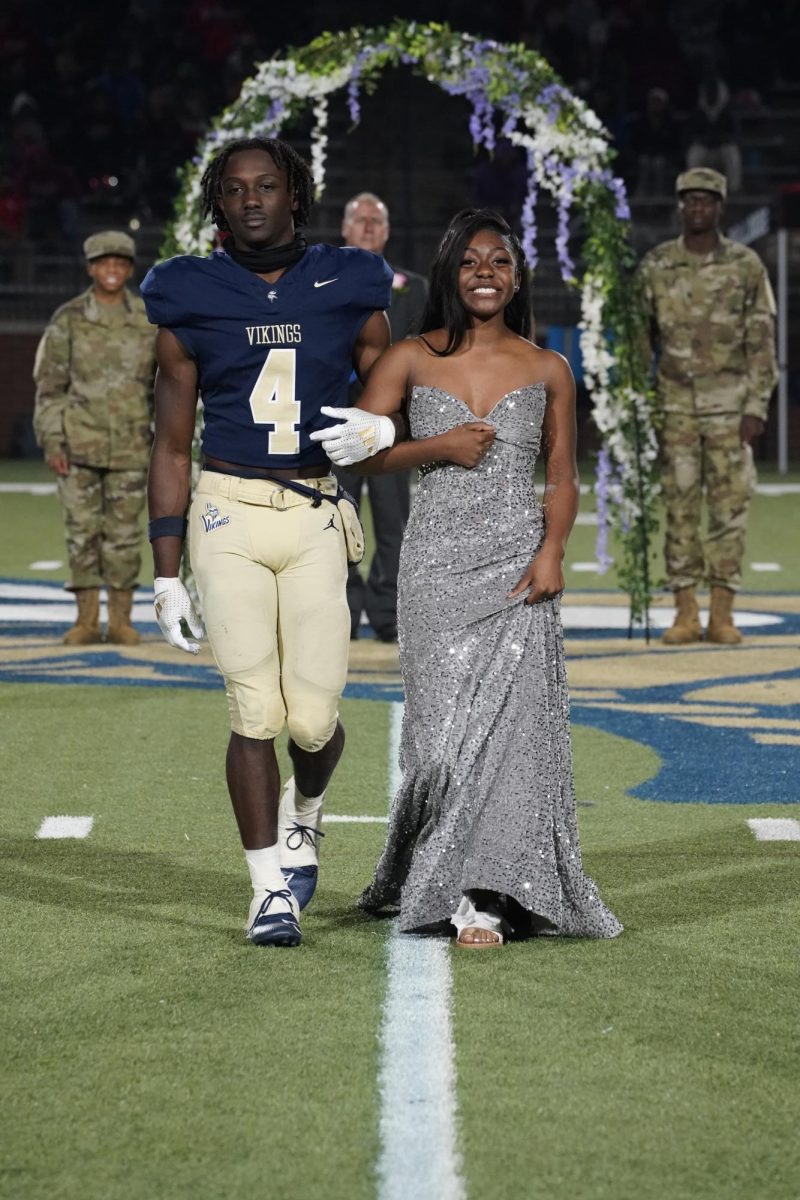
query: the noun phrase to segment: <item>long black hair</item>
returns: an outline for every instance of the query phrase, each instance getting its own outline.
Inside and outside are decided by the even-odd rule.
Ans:
[[[298,207],[294,215],[295,226],[307,225],[314,200],[314,182],[310,166],[288,143],[280,140],[252,137],[233,140],[223,145],[208,165],[201,179],[202,215],[211,217],[219,229],[224,231],[229,228],[220,204],[221,186],[226,165],[230,157],[237,152],[249,150],[261,150],[269,154],[276,166],[286,173],[288,190],[297,199]]]
[[[441,328],[447,330],[448,340],[445,350],[436,352],[441,356],[452,354],[460,347],[470,327],[470,320],[459,297],[458,278],[463,254],[473,236],[484,229],[495,232],[505,240],[514,259],[520,286],[504,311],[505,325],[523,337],[529,338],[531,333],[531,308],[528,272],[523,249],[519,240],[505,219],[495,211],[487,208],[462,210],[454,216],[437,250],[431,266],[429,295],[420,323],[419,334]]]

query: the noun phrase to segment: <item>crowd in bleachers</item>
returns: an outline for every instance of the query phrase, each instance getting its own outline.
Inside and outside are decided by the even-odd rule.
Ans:
[[[144,220],[161,222],[169,213],[176,188],[176,166],[188,158],[211,117],[234,98],[253,63],[326,28],[364,22],[364,8],[346,3],[310,3],[303,8],[302,36],[289,8],[214,0],[121,0],[113,9],[99,3],[34,6],[23,0],[6,0],[0,19],[0,238],[25,238],[46,250],[76,249],[84,232],[86,208],[109,218],[134,211]],[[790,0],[758,5],[745,0],[674,0],[662,5],[643,0],[510,0],[505,5],[433,1],[403,8],[402,15],[427,20],[447,20],[458,29],[526,43],[539,50],[603,118],[617,143],[620,169],[636,195],[663,193],[680,166],[708,161],[724,169],[734,193],[742,180],[743,156],[738,133],[742,114],[769,112],[775,88],[799,78],[794,46],[800,33],[800,6]],[[477,170],[475,193],[488,199],[499,189],[490,169]],[[397,11],[377,2],[370,7],[370,24],[390,21]],[[520,174],[511,158],[497,169]]]

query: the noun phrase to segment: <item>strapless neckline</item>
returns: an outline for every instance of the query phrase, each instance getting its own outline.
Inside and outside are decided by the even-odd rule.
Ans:
[[[418,391],[433,391],[438,392],[459,404],[477,421],[488,420],[504,401],[515,395],[538,388],[545,388],[545,381],[536,381],[536,382],[510,391],[501,396],[492,406],[484,416],[478,416],[463,399],[445,389],[435,385],[413,385],[412,394]]]

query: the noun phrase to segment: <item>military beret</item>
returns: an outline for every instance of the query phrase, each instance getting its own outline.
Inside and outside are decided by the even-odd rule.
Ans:
[[[690,190],[702,190],[712,192],[724,200],[726,198],[727,184],[725,176],[713,169],[704,167],[690,169],[680,174],[677,178],[675,188],[677,195]]]
[[[135,258],[135,243],[129,235],[120,231],[104,231],[90,236],[83,242],[83,248],[86,259],[90,261],[106,256],[116,256],[128,258],[132,260]]]

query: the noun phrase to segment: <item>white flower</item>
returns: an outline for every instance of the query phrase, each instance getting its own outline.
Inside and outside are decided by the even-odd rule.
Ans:
[[[193,166],[185,178],[180,212],[172,231],[180,252],[203,255],[213,246],[214,232],[201,215],[201,178],[210,161],[225,141],[257,135],[276,136],[283,122],[309,106],[314,114],[309,155],[318,199],[324,191],[328,136],[328,97],[347,86],[355,74],[360,51],[371,48],[359,37],[342,55],[337,68],[328,75],[316,75],[300,69],[294,59],[272,59],[257,65],[252,76],[243,82],[238,100],[222,113],[199,147]],[[613,281],[598,274],[587,274],[581,282],[580,346],[586,384],[591,396],[595,421],[608,449],[611,471],[607,486],[609,506],[617,523],[632,529],[650,507],[657,489],[651,476],[658,449],[647,396],[621,384],[618,359],[607,335],[606,299]],[[580,99],[560,87],[547,89],[551,99],[547,105],[526,104],[509,134],[510,141],[526,150],[537,187],[546,190],[563,211],[581,180],[591,177],[597,186],[609,186],[611,158],[610,138],[599,118]],[[428,80],[439,86],[462,83],[475,63],[475,38],[465,35],[442,52],[434,29],[409,23],[404,28],[409,39],[422,29],[430,43],[420,55]],[[495,53],[512,55],[513,48],[491,44]],[[562,226],[560,252],[564,251]],[[610,263],[601,270],[615,270]]]
[[[317,198],[321,197],[324,191],[325,163],[328,139],[326,130],[328,117],[328,103],[326,97],[319,97],[316,102],[313,111],[315,123],[311,135],[311,166],[315,184],[315,193]]]

